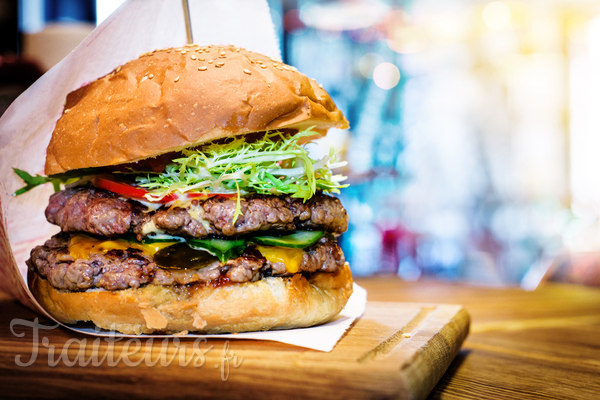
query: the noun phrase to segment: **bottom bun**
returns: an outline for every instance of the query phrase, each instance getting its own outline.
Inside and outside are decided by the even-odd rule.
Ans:
[[[101,328],[118,331],[127,334],[135,334],[159,332],[175,333],[180,332],[217,333],[255,331],[307,327],[331,321],[343,308],[352,292],[352,276],[348,264],[334,273],[314,273],[306,277],[299,273],[290,277],[271,277],[252,282],[214,287],[209,285],[165,286],[150,284],[140,288],[121,290],[115,292],[94,289],[83,292],[70,292],[56,289],[35,273],[29,285],[35,297],[46,310],[58,320],[65,323],[74,323],[78,321],[90,321]]]

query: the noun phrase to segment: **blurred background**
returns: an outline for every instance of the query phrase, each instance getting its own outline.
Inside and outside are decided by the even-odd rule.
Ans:
[[[349,186],[340,196],[350,215],[350,229],[340,240],[355,275],[396,274],[406,280],[435,278],[498,286],[509,285],[532,289],[545,279],[600,286],[600,1],[591,0],[533,0],[509,1],[448,0],[269,0],[273,22],[279,35],[284,60],[321,83],[350,121],[351,131],[330,131],[319,153],[334,145],[349,162]],[[0,0],[0,114],[15,97],[67,54],[123,1],[119,0]]]

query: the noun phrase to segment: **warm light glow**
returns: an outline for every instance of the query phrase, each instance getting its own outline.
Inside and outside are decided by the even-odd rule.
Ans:
[[[359,65],[358,65],[360,73],[366,78],[371,79],[373,76],[373,72],[376,66],[384,62],[383,57],[376,53],[369,53],[360,58]]]
[[[509,6],[503,2],[496,1],[488,4],[484,9],[482,15],[484,22],[489,28],[494,29],[501,29],[506,27],[510,23],[511,17],[511,11]]]
[[[590,21],[589,26],[588,32],[589,48],[591,59],[596,65],[600,65],[600,15]]]
[[[378,65],[373,72],[373,79],[376,85],[381,88],[387,90],[394,88],[398,83],[400,79],[400,73],[398,68],[394,64],[385,62]]]
[[[412,26],[403,26],[394,30],[391,36],[387,41],[388,46],[395,52],[403,54],[414,54],[423,51],[427,46],[428,39],[423,29]]]
[[[600,16],[589,21],[586,38],[587,46],[574,46],[569,58],[570,114],[570,180],[573,204],[589,207],[594,207],[600,204],[600,159],[598,155],[600,151],[600,115],[598,111],[600,107],[600,77],[598,73],[600,66]]]

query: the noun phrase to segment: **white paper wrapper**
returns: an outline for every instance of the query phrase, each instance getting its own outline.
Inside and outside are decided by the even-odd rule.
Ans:
[[[110,72],[118,66],[148,51],[186,44],[186,32],[182,4],[180,0],[130,0],[125,3],[86,38],[82,44],[35,83],[12,104],[0,120],[0,287],[27,305],[52,319],[36,302],[26,286],[26,261],[32,248],[43,243],[60,229],[45,221],[44,212],[52,189],[48,184],[17,197],[9,196],[23,184],[12,170],[12,166],[36,174],[43,174],[47,146],[56,122],[60,116],[68,93]],[[233,44],[280,59],[280,52],[266,0],[190,0],[190,12],[195,43],[202,45],[215,44]],[[335,321],[322,326],[298,330],[262,332],[219,336],[240,339],[256,339],[273,340],[329,352],[352,322],[363,313],[367,295],[360,287],[355,287],[355,293],[344,311]],[[81,332],[99,334],[94,331],[75,329]]]

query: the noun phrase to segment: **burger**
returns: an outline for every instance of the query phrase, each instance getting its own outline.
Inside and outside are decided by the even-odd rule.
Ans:
[[[347,229],[348,216],[339,200],[331,195],[343,187],[343,177],[331,171],[344,165],[333,152],[320,159],[312,159],[305,145],[332,127],[346,129],[349,123],[317,82],[275,59],[233,46],[189,46],[153,51],[119,67],[107,75],[70,93],[46,151],[45,177],[14,169],[27,185],[15,194],[20,194],[40,184],[53,182],[55,190],[44,213],[48,221],[62,230],[43,245],[34,248],[28,261],[30,290],[42,307],[60,322],[90,321],[98,327],[128,334],[193,332],[206,333],[237,332],[306,327],[330,321],[342,310],[352,292],[352,276],[336,239]]]

